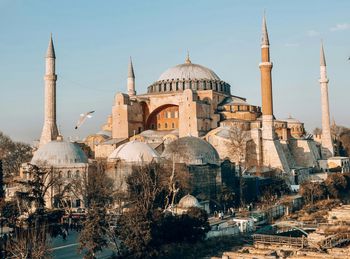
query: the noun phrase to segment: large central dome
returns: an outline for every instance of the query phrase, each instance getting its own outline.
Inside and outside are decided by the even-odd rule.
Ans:
[[[220,78],[210,69],[200,65],[191,63],[189,60],[186,63],[178,65],[174,67],[170,68],[163,73],[161,75],[158,80],[158,81],[175,80],[179,79],[184,80],[194,79],[201,80],[220,80]]]
[[[199,90],[211,90],[219,92],[230,95],[230,85],[220,79],[216,73],[210,69],[198,64],[193,64],[187,55],[185,63],[170,68],[163,73],[161,75],[158,80],[148,87],[147,93],[174,92],[180,92],[186,89]]]

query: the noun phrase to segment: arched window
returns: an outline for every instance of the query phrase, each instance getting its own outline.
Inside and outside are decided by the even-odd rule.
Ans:
[[[165,128],[169,127],[168,126],[166,122],[165,124]]]
[[[161,124],[159,122],[158,124],[158,129],[162,128],[161,127]]]
[[[172,128],[175,128],[175,124],[173,122],[172,124]]]
[[[71,171],[67,171],[67,178],[71,178]]]

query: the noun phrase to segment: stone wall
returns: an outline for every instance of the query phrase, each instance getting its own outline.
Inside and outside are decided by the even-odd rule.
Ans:
[[[303,167],[317,167],[318,165],[317,160],[320,159],[320,154],[317,147],[315,142],[311,140],[295,139],[290,139],[289,144],[290,142],[289,146],[296,163],[296,166]]]

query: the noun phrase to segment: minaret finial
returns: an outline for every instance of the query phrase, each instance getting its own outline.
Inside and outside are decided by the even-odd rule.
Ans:
[[[266,18],[265,9],[264,12],[262,26],[262,36],[261,45],[263,46],[267,46],[271,45],[269,43],[268,30],[267,32]]]
[[[46,58],[55,58],[55,53],[53,41],[52,37],[52,33],[50,33],[50,38],[48,47],[46,55]]]
[[[325,57],[323,44],[323,40],[321,40],[321,44],[320,55],[320,66],[326,66],[326,61]]]
[[[130,59],[128,69],[128,78],[135,78],[135,76],[133,66],[132,59],[130,55]]]
[[[191,62],[189,52],[187,49],[187,54],[185,62],[186,64],[190,64]]]

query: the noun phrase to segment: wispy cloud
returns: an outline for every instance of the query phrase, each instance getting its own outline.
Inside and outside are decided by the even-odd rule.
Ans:
[[[330,28],[330,31],[341,31],[350,29],[350,24],[348,23],[340,23],[342,24],[337,24],[333,27]]]
[[[287,47],[298,47],[301,45],[298,43],[285,43],[284,46]]]
[[[319,32],[315,30],[308,30],[307,32],[307,36],[311,37],[315,37],[320,35],[320,32]]]

